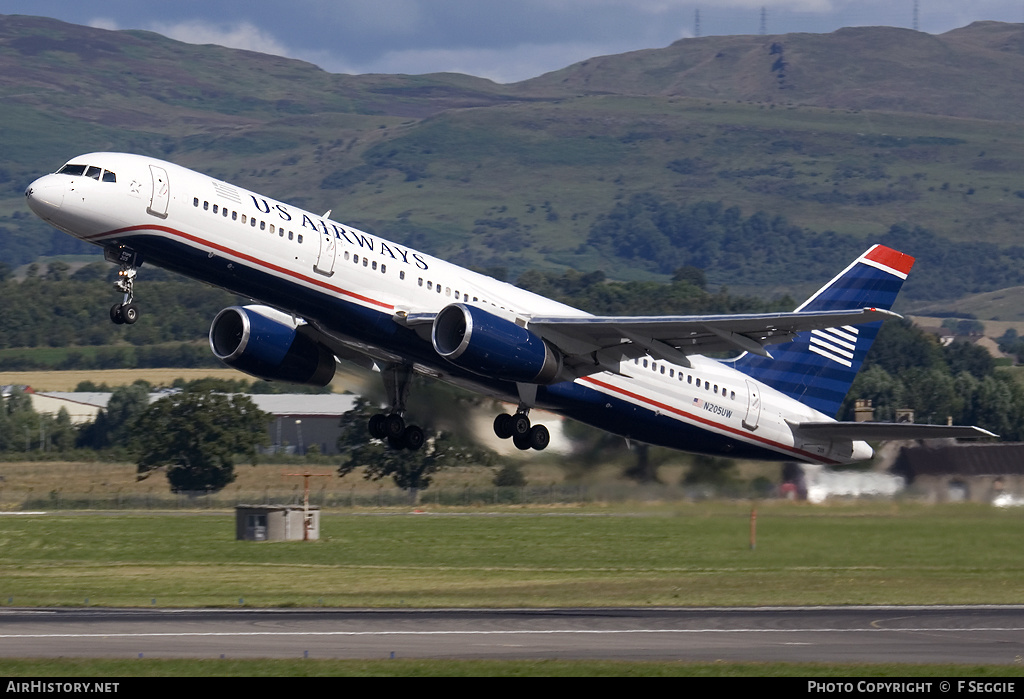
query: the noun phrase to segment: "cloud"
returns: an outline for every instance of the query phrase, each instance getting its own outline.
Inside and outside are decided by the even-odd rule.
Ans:
[[[170,23],[159,22],[150,24],[148,28],[153,31],[182,42],[194,44],[214,44],[227,47],[283,56],[293,55],[290,49],[281,43],[271,34],[248,22],[228,23],[214,23],[198,20],[191,20],[186,22]]]
[[[597,56],[629,51],[640,47],[611,47],[606,43],[597,44],[581,43],[544,44],[522,44],[514,47],[498,49],[475,48],[453,49],[417,49],[389,51],[369,62],[356,64],[332,55],[303,55],[302,59],[316,64],[330,72],[355,74],[366,73],[425,73],[446,72],[461,73],[489,79],[499,83],[519,82]]]

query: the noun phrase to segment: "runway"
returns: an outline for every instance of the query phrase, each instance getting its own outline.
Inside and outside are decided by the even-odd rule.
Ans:
[[[1019,664],[1024,662],[1024,606],[944,606],[934,607],[661,608],[487,609],[243,609],[232,610],[68,609],[0,608],[0,657],[339,658],[584,659],[789,662]]]

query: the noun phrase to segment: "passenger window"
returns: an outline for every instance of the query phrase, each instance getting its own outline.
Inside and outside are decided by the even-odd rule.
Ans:
[[[251,227],[256,227],[257,223],[257,219],[253,218],[254,219],[250,219],[250,223]]]
[[[260,230],[266,230],[266,222],[261,220],[259,226]]]
[[[236,211],[232,211],[232,220],[236,220],[237,222],[238,216],[238,215]]]
[[[195,197],[193,203],[195,205],[193,206],[198,208],[199,204],[199,201],[197,197]]]
[[[382,274],[386,273],[386,265],[381,263],[380,270],[382,273]]]
[[[648,361],[649,360],[645,359],[643,361],[643,367],[646,368],[648,367]]]
[[[431,281],[427,281],[427,290],[433,290],[433,282]]]
[[[404,280],[405,278],[405,271],[403,270],[402,272],[401,270],[399,276],[400,280]]]
[[[375,271],[376,270],[377,270],[378,265],[377,261],[373,261],[372,266],[371,264],[371,269]]]
[[[300,245],[303,241],[303,236],[302,234],[298,234],[297,237],[297,241]]]
[[[216,204],[214,204],[212,210],[213,213],[215,214],[219,213],[219,206]]]
[[[116,176],[114,172],[108,171],[103,171],[102,181],[106,183],[116,183]]]
[[[209,203],[208,201],[204,201],[203,203],[203,207],[204,211],[209,210]]]
[[[244,212],[241,216],[241,222],[243,225],[247,223],[247,215],[245,215]]]
[[[355,254],[354,254],[352,259],[353,259],[354,264],[358,264],[359,262],[359,256]]]
[[[228,217],[229,211],[227,208],[223,208],[222,210],[222,214],[226,219],[227,215]]]

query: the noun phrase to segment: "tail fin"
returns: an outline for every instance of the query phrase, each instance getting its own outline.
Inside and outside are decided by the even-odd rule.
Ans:
[[[771,352],[773,359],[746,353],[735,360],[732,366],[751,377],[832,417],[837,414],[882,323],[875,322],[857,326],[845,326],[801,333],[791,342],[772,346]],[[914,258],[881,245],[875,245],[801,305],[796,311],[819,311],[864,308],[890,309],[914,262]]]

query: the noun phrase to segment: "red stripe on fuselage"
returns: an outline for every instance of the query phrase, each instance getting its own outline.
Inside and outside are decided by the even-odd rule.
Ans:
[[[325,282],[245,254],[203,239],[199,237],[170,227],[145,224],[115,230],[83,238],[85,240],[92,240],[126,234],[131,232],[148,230],[159,231],[183,238],[192,242],[212,248],[229,255],[256,265],[315,285],[381,308],[390,311],[394,311],[394,306],[333,285]]]
[[[788,453],[802,456],[817,462],[825,462],[829,464],[838,464],[842,462],[825,459],[819,455],[815,455],[753,434],[744,432],[688,412],[628,390],[617,387],[588,375],[580,380],[592,383],[592,384],[665,411],[670,412],[693,421],[707,425],[738,436],[745,440],[752,440],[766,445],[775,449],[781,449]]]

